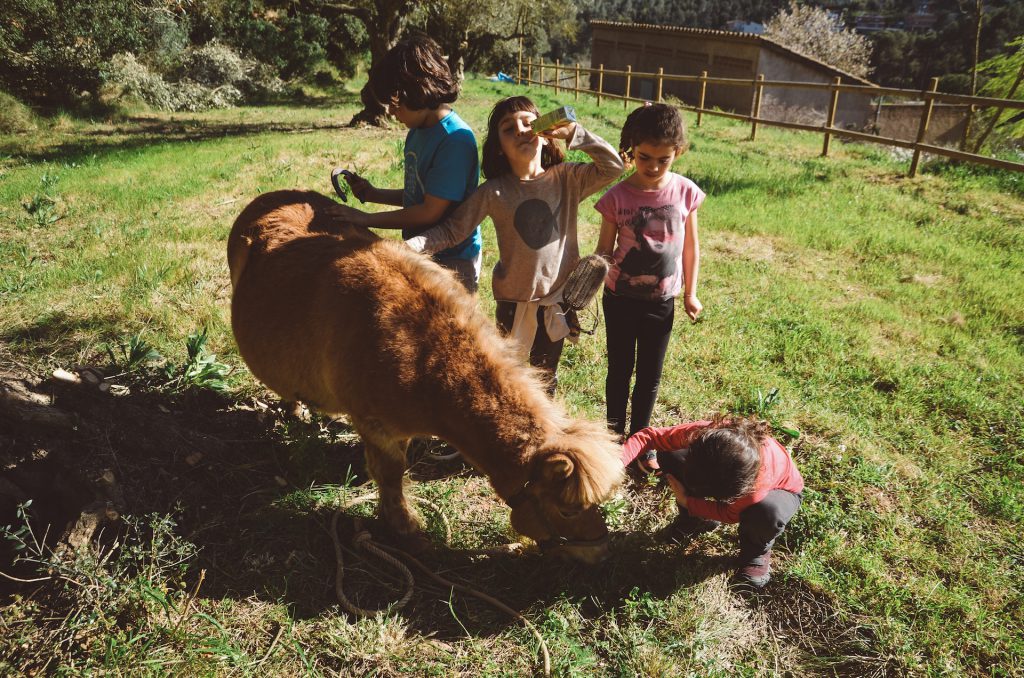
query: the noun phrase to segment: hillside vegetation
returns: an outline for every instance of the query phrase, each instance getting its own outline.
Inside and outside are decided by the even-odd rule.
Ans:
[[[708,116],[699,129],[687,113],[692,148],[675,166],[709,193],[701,213],[703,319],[691,324],[678,314],[655,416],[658,426],[729,411],[758,414],[802,434],[787,441],[808,484],[804,504],[776,548],[776,576],[764,594],[748,598],[727,588],[736,530],[726,529],[679,546],[658,537],[675,511],[668,490],[633,478],[604,510],[615,531],[610,561],[590,569],[527,555],[468,559],[442,552],[426,559],[434,569],[503,600],[529,618],[545,637],[558,675],[735,675],[808,674],[1024,675],[1024,455],[1024,180],[1022,176],[928,162],[917,179],[905,179],[907,160],[878,147],[833,142],[830,158],[820,158],[821,136],[761,128],[751,143],[748,126]],[[343,484],[353,497],[367,492],[357,438],[344,421],[284,417],[240,362],[231,338],[225,240],[235,215],[258,193],[296,186],[330,192],[329,171],[338,164],[360,171],[380,186],[400,186],[404,131],[343,127],[360,106],[354,88],[300,105],[133,117],[113,125],[54,118],[0,142],[0,375],[45,377],[56,368],[95,364],[131,393],[119,399],[43,384],[81,423],[75,431],[0,431],[3,474],[25,489],[28,468],[39,468],[32,505],[3,515],[10,555],[0,570],[31,583],[7,581],[0,617],[0,673],[236,675],[525,675],[538,671],[538,644],[522,626],[499,611],[421,577],[409,608],[353,620],[335,604],[335,555],[326,532]],[[423,454],[437,442],[414,443],[411,493],[437,504],[452,523],[452,548],[493,546],[514,540],[505,508],[473,470]],[[65,487],[85,496],[108,471],[123,519],[98,539],[103,551],[49,551],[40,522]],[[563,356],[559,396],[577,413],[603,418],[603,321]],[[470,77],[456,108],[483,140],[488,110],[497,98],[526,90],[544,110],[573,98]],[[347,552],[346,590],[364,605],[385,607],[401,595],[392,571]],[[626,115],[621,104],[578,101],[581,121],[613,142]],[[490,315],[495,239],[488,223],[480,304]],[[587,251],[594,245],[599,222],[591,197],[581,209]],[[438,545],[445,531],[432,509],[420,508]]]

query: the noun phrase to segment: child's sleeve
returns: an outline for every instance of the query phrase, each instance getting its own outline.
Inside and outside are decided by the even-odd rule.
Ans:
[[[739,511],[735,510],[735,506],[722,502],[709,500],[700,498],[688,497],[686,508],[688,513],[693,516],[710,520],[733,524],[739,522]]]
[[[692,432],[697,426],[706,424],[706,422],[693,422],[670,427],[657,428],[653,427],[648,427],[633,434],[624,444],[621,458],[624,465],[628,465],[641,454],[649,450],[664,452],[683,448],[687,445]]]
[[[418,252],[435,253],[457,245],[466,239],[489,213],[490,198],[491,192],[485,183],[460,205],[450,217],[424,232],[405,241],[413,249]]]
[[[686,215],[700,208],[706,197],[705,192],[700,189],[694,181],[684,177],[684,192],[683,199]]]
[[[574,175],[580,186],[580,199],[584,198],[596,192],[620,176],[624,169],[623,161],[616,150],[606,141],[577,123],[575,133],[568,145],[569,150],[581,150],[591,157],[593,163],[576,163],[574,167]]]
[[[617,223],[616,193],[614,186],[600,198],[595,204],[595,208],[604,218]]]

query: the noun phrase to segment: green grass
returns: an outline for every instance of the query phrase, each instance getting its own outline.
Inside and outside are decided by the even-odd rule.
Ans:
[[[700,129],[688,113],[692,145],[675,166],[709,193],[701,212],[703,320],[675,325],[654,424],[668,424],[726,410],[757,411],[803,434],[790,445],[808,484],[804,505],[778,545],[776,577],[766,595],[750,600],[727,590],[728,557],[736,548],[734,529],[704,536],[688,547],[662,545],[652,535],[672,517],[665,491],[631,483],[607,511],[620,534],[608,565],[591,571],[531,558],[442,564],[456,576],[520,609],[543,632],[560,675],[760,675],[780,673],[1024,675],[1024,549],[1024,204],[1020,176],[962,166],[930,165],[915,179],[882,147],[835,143],[830,158],[820,158],[820,136],[762,128],[752,143],[746,126],[708,116]],[[141,337],[172,365],[189,365],[188,335],[207,330],[206,350],[234,369],[226,378],[232,397],[190,400],[152,368],[131,384],[168,409],[238,423],[238,408],[263,395],[236,354],[230,332],[224,242],[235,214],[259,192],[303,186],[329,192],[329,169],[337,164],[358,169],[379,186],[400,186],[402,130],[344,129],[357,107],[352,91],[323,102],[90,124],[60,118],[24,135],[0,138],[0,358],[40,373],[77,363],[109,364],[108,346],[127,363],[133,337]],[[138,531],[140,543],[196,545],[184,569],[135,566],[119,570],[124,593],[112,607],[76,597],[73,586],[8,600],[1,613],[0,667],[43,666],[31,649],[46,639],[62,641],[54,655],[62,673],[76,675],[134,665],[138,673],[365,675],[522,675],[537,670],[535,640],[517,624],[486,606],[428,584],[403,612],[350,622],[332,602],[333,556],[322,530],[355,451],[351,433],[338,424],[285,422],[269,428],[245,424],[259,455],[225,434],[220,456],[207,452],[211,479],[185,468],[195,490],[131,495],[141,514],[182,512],[180,526]],[[478,476],[419,463],[415,492],[455,516],[453,544],[471,549],[509,540],[507,513]],[[560,393],[574,412],[603,417],[604,337],[601,327],[563,356]],[[520,89],[471,77],[456,108],[482,138],[491,104]],[[606,139],[615,140],[625,115],[622,105],[579,100],[580,119]],[[363,565],[350,584],[386,605],[391,580]],[[596,195],[580,209],[585,251],[597,240]],[[118,461],[141,474],[177,467],[144,455]],[[572,98],[528,89],[543,111]],[[485,228],[485,272],[495,262],[495,240]],[[480,306],[494,310],[486,272]],[[202,568],[207,582],[183,613]],[[767,406],[757,398],[773,387],[780,398]],[[104,442],[81,452],[106,460]],[[439,542],[444,531],[431,519],[430,536]],[[136,586],[140,571],[153,595]]]

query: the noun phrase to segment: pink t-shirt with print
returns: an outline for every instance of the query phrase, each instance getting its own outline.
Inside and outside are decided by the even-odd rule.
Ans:
[[[656,191],[642,190],[622,181],[609,190],[594,206],[603,216],[617,225],[616,243],[613,253],[614,262],[605,281],[607,288],[616,295],[652,300],[663,300],[678,296],[682,288],[683,276],[682,258],[685,232],[685,222],[690,213],[698,209],[706,194],[690,179],[671,172],[666,186]]]

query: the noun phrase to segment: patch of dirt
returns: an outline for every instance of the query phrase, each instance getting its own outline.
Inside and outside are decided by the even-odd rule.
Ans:
[[[841,611],[825,592],[817,590],[805,583],[789,579],[773,578],[768,592],[752,597],[752,606],[764,613],[787,644],[798,649],[803,655],[803,664],[809,669],[829,675],[866,677],[898,675],[906,675],[908,668],[897,657],[889,656],[880,647],[873,629],[862,620]]]
[[[715,238],[710,239],[709,250],[723,253],[726,257],[746,259],[752,261],[772,261],[775,257],[776,252],[772,241],[765,237],[739,235],[728,231],[723,231],[716,234]]]

